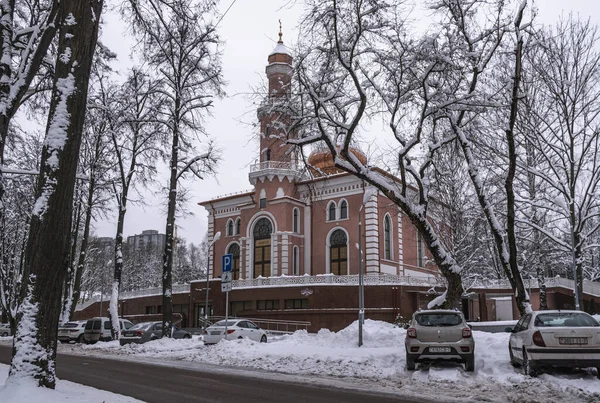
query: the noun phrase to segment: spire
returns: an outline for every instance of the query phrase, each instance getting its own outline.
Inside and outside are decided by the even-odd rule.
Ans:
[[[283,33],[282,35],[282,28],[281,19],[279,19],[279,39],[278,43],[281,44],[283,44],[282,37]]]
[[[271,60],[271,56],[278,54],[286,55],[290,59],[282,60],[277,60],[277,62],[283,62],[287,63],[291,65],[292,60],[291,59],[292,55],[291,53],[284,44],[282,38],[283,35],[282,30],[282,24],[279,18],[279,34],[278,32],[279,39],[277,42],[276,46],[273,51],[269,55],[269,63],[275,62],[275,59]]]

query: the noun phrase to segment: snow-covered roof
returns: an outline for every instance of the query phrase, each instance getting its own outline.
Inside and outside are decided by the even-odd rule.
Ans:
[[[276,54],[286,54],[290,56],[292,56],[292,54],[290,50],[281,42],[278,42],[276,46],[273,51],[268,55],[270,56]]]

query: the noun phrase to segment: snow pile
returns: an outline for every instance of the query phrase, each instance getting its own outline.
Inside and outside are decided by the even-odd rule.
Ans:
[[[125,403],[142,403],[140,400],[85,386],[75,383],[61,380],[57,380],[55,390],[37,387],[37,382],[31,378],[12,379],[8,384],[5,384],[10,367],[8,365],[0,364],[0,394],[2,403],[19,403],[30,402],[61,403],[65,402],[74,403],[94,403],[98,402]]]
[[[553,371],[536,378],[527,377],[510,365],[507,346],[510,334],[473,331],[476,344],[476,360],[474,373],[465,372],[463,365],[451,363],[419,366],[416,371],[406,371],[404,346],[405,330],[384,322],[366,320],[363,329],[363,347],[357,347],[358,335],[357,321],[339,332],[334,332],[324,329],[315,334],[299,331],[289,335],[277,337],[269,336],[269,343],[259,343],[244,339],[224,341],[212,346],[204,346],[199,339],[185,340],[162,339],[140,345],[118,346],[117,342],[99,343],[92,346],[63,346],[74,351],[100,354],[111,353],[135,359],[140,357],[159,358],[163,365],[168,360],[178,361],[174,365],[180,366],[182,361],[188,361],[192,367],[199,363],[224,365],[286,373],[296,376],[299,382],[324,382],[328,380],[346,378],[344,384],[348,387],[374,390],[435,400],[442,396],[447,401],[532,402],[585,402],[600,401],[600,382],[596,379],[595,370]],[[254,371],[250,371],[248,376],[256,376]]]

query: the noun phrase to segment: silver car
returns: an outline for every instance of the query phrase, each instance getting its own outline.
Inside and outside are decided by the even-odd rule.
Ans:
[[[475,343],[473,339],[471,329],[467,324],[462,312],[451,310],[422,310],[414,313],[411,322],[404,327],[407,331],[405,342],[406,354],[406,370],[414,370],[418,362],[444,360],[464,363],[466,371],[474,371],[474,359]]]
[[[589,314],[579,311],[569,311],[549,310],[532,312],[523,316],[514,328],[509,327],[505,330],[510,332],[509,349],[510,361],[513,366],[518,367],[522,366],[525,374],[534,378],[543,367],[596,367],[600,379],[600,324]]]

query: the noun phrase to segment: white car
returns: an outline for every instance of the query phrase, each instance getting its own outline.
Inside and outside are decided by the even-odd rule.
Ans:
[[[267,336],[265,331],[261,329],[254,323],[245,319],[231,319],[220,321],[208,327],[205,331],[203,338],[205,344],[213,344],[217,343],[223,339],[229,340],[247,338],[258,342],[265,343],[267,342]]]
[[[68,343],[72,341],[79,343],[83,342],[85,326],[87,321],[73,321],[65,323],[59,327],[58,332],[58,340],[62,343]]]
[[[0,323],[0,337],[6,337],[11,335],[11,331],[10,324],[8,323]]]
[[[505,328],[511,334],[509,342],[509,352],[511,364],[516,367],[522,366],[525,374],[536,377],[542,367],[554,366],[561,367],[576,367],[580,368],[593,367],[597,368],[600,379],[600,324],[590,315],[584,312],[576,311],[548,310],[550,311],[538,311],[526,314],[518,322],[514,328]]]

